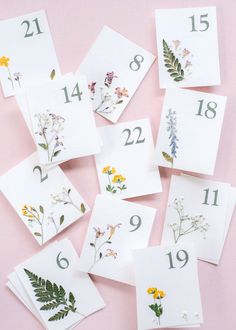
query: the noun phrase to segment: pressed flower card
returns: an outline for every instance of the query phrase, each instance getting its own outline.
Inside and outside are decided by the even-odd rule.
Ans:
[[[152,64],[155,60],[155,56],[108,27],[104,26],[93,45],[89,51],[86,57],[79,67],[78,72],[87,76],[88,80],[88,87],[93,106],[93,111],[114,123],[118,120]]]
[[[29,110],[35,142],[37,147],[40,163],[46,165],[56,162],[61,162],[70,159],[93,154],[100,152],[100,142],[97,131],[89,97],[86,78],[83,76],[67,76],[57,80],[28,88],[26,92]]]
[[[60,70],[52,39],[45,11],[39,11],[30,14],[6,20],[0,22],[0,32],[1,36],[0,53],[0,79],[2,86],[4,96],[6,97],[14,95],[28,85],[35,81],[45,81],[53,79],[56,76],[60,75]]]
[[[172,244],[192,242],[196,248],[197,258],[217,264],[218,264],[222,251],[229,224],[231,219],[236,199],[235,188],[231,187],[230,184],[226,183],[203,179],[187,175],[176,176],[172,175],[165,221],[162,238],[162,244],[167,245]]]
[[[69,240],[66,239],[59,242],[54,243],[15,268],[15,272],[9,275],[8,287],[16,291],[17,295],[39,320],[46,329],[54,330],[64,330],[75,326],[80,322],[91,314],[103,308],[104,302],[88,275],[79,271],[77,266],[79,259],[73,246]],[[28,295],[28,299],[24,296]]]
[[[2,192],[16,211],[20,218],[24,223],[37,241],[41,245],[56,235],[72,223],[83,216],[89,209],[83,199],[61,169],[57,166],[47,172],[44,167],[39,163],[35,152],[1,177],[0,186]]]
[[[205,174],[214,175],[214,170],[223,120],[224,116],[226,101],[226,97],[218,95],[189,90],[175,88],[171,88],[166,90],[162,112],[156,147],[155,162],[157,165],[167,167]]]
[[[157,246],[133,251],[136,288],[138,327],[139,330],[145,330],[170,327],[178,327],[200,325],[203,321],[201,301],[198,278],[197,261],[194,249],[191,245],[181,244],[177,245],[172,245],[165,247]]]
[[[132,249],[138,249],[147,247],[157,209],[155,209],[138,204],[120,200],[103,195],[97,195],[83,247],[79,263],[79,270],[129,284],[134,285],[134,279],[132,253]]]
[[[153,163],[154,149],[152,134],[150,124],[148,118],[139,120],[101,127],[98,129],[103,143],[100,154],[95,155],[96,164],[101,193],[122,199],[157,193],[162,191],[161,182],[159,172]]]
[[[164,88],[173,86],[184,87],[209,86],[220,85],[219,53],[218,48],[217,23],[216,12],[216,7],[200,7],[196,8],[188,8],[166,9],[156,10],[155,14],[156,22],[157,45],[158,53],[159,74],[160,88]]]

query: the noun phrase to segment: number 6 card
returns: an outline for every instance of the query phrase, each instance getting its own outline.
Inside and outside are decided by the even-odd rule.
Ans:
[[[219,55],[218,50],[217,30],[216,7],[200,7],[198,8],[183,8],[163,10],[156,10],[157,49],[158,49],[160,87],[164,88],[172,86],[185,87],[207,86],[220,85]]]
[[[145,50],[105,25],[87,55],[87,56],[78,69],[78,73],[86,75],[89,83],[88,86],[91,99],[93,102],[93,108],[94,112],[99,114],[114,123],[118,120],[130,100],[152,64],[155,60],[155,56]]]
[[[214,171],[225,108],[226,101],[226,97],[207,93],[175,88],[171,88],[166,90],[157,141],[156,148],[155,163],[161,166],[205,174],[213,175]]]
[[[44,11],[39,11],[33,13],[0,22],[0,33],[1,37],[0,52],[0,79],[4,95],[6,97],[13,95],[21,90],[21,89],[35,81],[43,81],[53,79],[55,75],[60,77],[60,70],[55,51],[47,20],[46,15]]]
[[[180,244],[175,246],[159,247],[152,247],[133,251],[136,286],[138,325],[138,329],[142,330],[171,327],[191,326],[200,325],[203,321],[201,301],[199,286],[197,267],[197,260],[192,246]]]

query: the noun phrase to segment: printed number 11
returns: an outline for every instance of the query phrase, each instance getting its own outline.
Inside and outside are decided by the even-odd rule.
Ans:
[[[205,198],[203,203],[201,204],[209,205],[208,200],[209,192],[209,188],[205,189],[204,188],[205,194]],[[217,204],[218,194],[218,189],[213,191],[214,195],[214,203],[210,205],[216,206],[220,206]]]

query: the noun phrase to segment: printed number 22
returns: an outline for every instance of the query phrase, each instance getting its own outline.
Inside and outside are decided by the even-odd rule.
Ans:
[[[78,97],[78,100],[81,101],[81,95],[84,93],[80,92],[80,91],[78,83],[77,83],[74,88],[71,95],[71,99],[73,97]],[[70,103],[73,101],[69,99],[68,90],[67,92],[67,87],[62,88],[63,92],[64,90],[65,98],[65,103]]]
[[[208,30],[209,26],[209,22],[205,19],[204,18],[208,17],[208,14],[203,14],[201,15],[200,16],[200,24],[205,27],[201,29],[198,29],[197,31],[195,24],[195,16],[193,15],[189,17],[191,20],[192,26],[192,30],[189,32],[196,32],[198,31],[203,32]]]
[[[188,255],[187,251],[183,250],[179,250],[176,254],[176,258],[179,262],[183,262],[182,266],[179,268],[182,268],[187,264],[189,259],[189,255]],[[170,252],[166,254],[169,258],[169,261],[170,265],[169,269],[173,269],[177,267],[174,266],[173,258],[172,257],[172,253]]]
[[[135,55],[133,61],[129,63],[129,66],[132,71],[138,71],[140,69],[141,65],[140,62],[141,64],[144,60],[144,57],[141,55]]]
[[[128,134],[126,142],[125,141],[125,146],[136,144],[143,143],[145,142],[145,138],[142,139],[140,138],[142,133],[142,128],[140,127],[135,127],[133,130],[133,132],[137,130],[138,132],[139,130],[139,134],[137,140],[136,138],[136,143],[134,139],[132,140],[130,140],[131,134],[131,130],[129,129],[128,128],[123,130],[122,133],[127,132]]]
[[[40,166],[36,166],[33,168],[33,172],[36,170],[38,170],[40,174],[40,181],[41,183],[47,179],[48,178],[48,174],[46,174],[43,176],[41,167]]]
[[[35,32],[34,31],[30,32],[29,29],[30,31],[30,23],[31,25],[30,21],[26,20],[22,22],[21,25],[26,25],[26,32],[24,36],[24,38],[31,37],[33,36]],[[38,18],[35,18],[35,19],[31,21],[34,22],[37,30],[36,34],[38,35],[44,33],[40,30],[39,21],[38,23]]]

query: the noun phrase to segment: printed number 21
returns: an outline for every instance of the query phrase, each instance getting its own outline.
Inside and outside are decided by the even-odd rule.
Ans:
[[[196,30],[198,29],[196,29],[195,20],[195,16],[193,15],[189,17],[191,20],[192,26],[192,30],[189,32],[195,32],[199,31],[202,32],[207,31],[209,27],[209,22],[204,18],[208,17],[208,14],[203,14],[201,15],[200,16],[200,24],[205,27],[201,29]]]
[[[71,99],[73,97],[78,97],[78,100],[81,101],[81,95],[84,93],[80,92],[80,91],[78,83],[77,83],[74,88],[71,95]],[[64,91],[65,98],[65,102],[63,103],[71,103],[72,101],[69,97],[67,89],[67,87],[65,87],[61,89]]]
[[[30,23],[31,25],[30,21],[26,20],[22,22],[21,25],[26,25],[26,32],[24,36],[24,38],[31,37],[33,36],[35,32],[34,31],[30,32],[29,29],[30,31]],[[38,18],[36,18],[31,21],[34,22],[37,30],[36,34],[38,35],[44,33],[40,30],[39,21],[38,23]]]
[[[205,198],[203,203],[201,204],[209,205],[208,201],[209,193],[209,187],[208,189],[204,189],[205,193]],[[210,205],[215,206],[220,206],[217,204],[218,194],[218,189],[213,191],[214,195],[214,200],[213,204]]]

